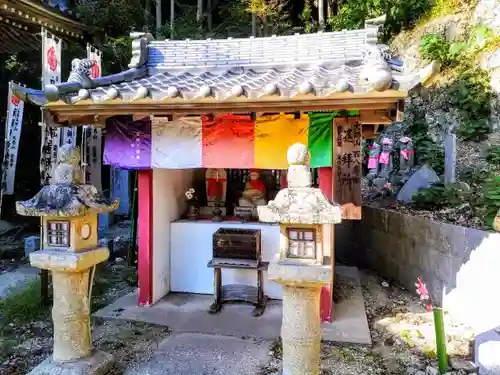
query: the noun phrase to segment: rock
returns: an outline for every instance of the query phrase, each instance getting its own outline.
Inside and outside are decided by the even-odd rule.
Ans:
[[[431,366],[427,366],[425,373],[425,375],[439,375],[439,370]]]
[[[388,283],[384,281],[380,284],[384,287],[387,288],[389,287],[389,283]]]
[[[433,183],[436,183],[440,181],[439,177],[436,173],[431,167],[425,165],[420,168],[411,176],[398,193],[397,198],[398,202],[409,203],[413,202],[413,194],[417,192],[419,189],[426,188],[430,187]]]
[[[458,358],[451,358],[450,360],[450,364],[452,368],[458,371],[462,370],[466,372],[465,373],[469,374],[473,373],[477,371],[477,366],[473,363],[467,360],[462,359]]]

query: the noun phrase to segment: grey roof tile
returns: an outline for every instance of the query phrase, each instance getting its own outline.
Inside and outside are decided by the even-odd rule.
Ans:
[[[98,101],[109,97],[109,89],[116,89],[120,99],[129,100],[147,95],[156,100],[178,95],[187,100],[211,95],[221,101],[233,95],[242,93],[249,98],[259,98],[278,88],[277,94],[284,97],[307,93],[318,96],[324,96],[340,90],[362,93],[372,90],[376,85],[379,90],[391,88],[391,79],[400,90],[404,91],[416,82],[415,76],[407,77],[404,73],[391,69],[384,54],[374,44],[373,27],[360,30],[271,37],[210,40],[154,41],[149,38],[136,50],[128,71],[94,80],[74,74],[75,81],[52,87],[45,93],[34,90],[15,89],[40,104],[44,96],[46,101],[60,98],[71,103],[79,100],[78,93],[80,88],[87,88],[93,101]]]

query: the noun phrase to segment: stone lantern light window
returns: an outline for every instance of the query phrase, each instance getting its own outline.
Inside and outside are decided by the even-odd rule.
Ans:
[[[68,221],[53,220],[55,221],[48,221],[47,232],[47,242],[49,246],[65,247],[69,246],[70,230],[70,226]]]
[[[316,234],[314,228],[287,228],[288,247],[287,258],[313,259],[313,260],[317,258],[316,249]]]

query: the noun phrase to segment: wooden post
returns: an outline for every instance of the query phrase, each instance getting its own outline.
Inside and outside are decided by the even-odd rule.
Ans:
[[[149,306],[152,302],[153,297],[152,272],[153,246],[153,174],[152,170],[140,170],[138,173],[138,241],[138,269],[139,297],[138,304],[141,306]]]
[[[329,285],[322,287],[320,301],[320,316],[322,322],[332,322],[333,312],[333,287],[335,258],[333,237],[335,228],[332,224],[330,227],[330,247],[331,251],[330,256],[330,264],[332,268],[332,280],[331,285]],[[324,168],[319,168],[319,187],[327,198],[332,201],[334,200],[334,178],[335,174],[334,167],[326,167]]]

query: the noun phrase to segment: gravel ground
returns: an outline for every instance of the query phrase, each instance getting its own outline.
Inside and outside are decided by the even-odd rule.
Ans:
[[[361,271],[363,292],[366,310],[373,342],[373,347],[328,343],[322,343],[321,366],[321,375],[420,375],[435,374],[436,368],[432,319],[429,313],[426,313],[418,298],[397,285],[391,285],[373,273]],[[469,343],[472,337],[469,329],[447,321],[448,347],[449,353],[460,359],[468,359],[470,355],[469,350]],[[280,371],[282,353],[279,339],[272,345],[270,353],[271,358],[268,364],[264,367],[259,375],[269,375]],[[336,286],[336,292],[344,298],[348,297],[350,286],[345,284]],[[466,374],[464,372],[454,371],[450,371],[448,375]]]
[[[372,273],[361,271],[366,309],[373,341],[372,347],[326,343],[322,344],[321,367],[321,375],[426,375],[418,372],[430,366],[430,375],[435,366],[434,354],[432,349],[433,341],[432,321],[415,296],[396,285],[391,285]],[[96,347],[104,351],[115,354],[116,363],[109,375],[123,374],[125,368],[130,369],[151,359],[160,342],[169,336],[169,330],[165,327],[146,324],[114,320],[110,321],[95,321],[93,325],[94,342]],[[46,314],[31,323],[19,325],[0,321],[0,375],[23,375],[50,355],[52,347],[52,325],[48,309]],[[95,287],[94,310],[99,307],[134,289],[134,274],[125,265],[123,259],[108,264],[99,271]],[[449,344],[450,351],[459,358],[468,358],[469,351],[470,332],[463,327],[448,322]],[[281,364],[281,345],[279,339],[271,346],[268,364],[256,375],[269,375],[279,371]],[[349,298],[351,286],[344,281],[335,286],[338,297],[342,299]],[[448,375],[459,375],[465,372],[452,372]]]

